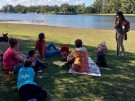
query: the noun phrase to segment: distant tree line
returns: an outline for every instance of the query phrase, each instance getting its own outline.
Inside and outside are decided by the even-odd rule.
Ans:
[[[15,6],[10,5],[6,5],[2,7],[1,12],[10,13],[44,13],[61,14],[91,14],[108,13],[106,14],[111,13],[116,13],[116,11],[121,11],[128,14],[135,14],[135,0],[95,0],[93,4],[87,7],[86,8],[85,4],[77,5],[70,5],[66,3],[65,3],[60,6],[55,5],[53,6],[46,5],[42,6],[43,5],[33,6],[28,6],[30,7],[22,5],[19,4]]]

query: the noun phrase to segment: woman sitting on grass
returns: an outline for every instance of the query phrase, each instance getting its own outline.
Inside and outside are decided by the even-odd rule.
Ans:
[[[22,101],[44,101],[44,100],[47,96],[47,95],[46,91],[45,91],[37,85],[34,81],[34,79],[35,73],[33,68],[31,68],[32,62],[30,61],[27,62],[27,60],[24,64],[24,67],[21,68],[18,74],[17,82],[17,86],[19,91],[19,96],[21,97]]]
[[[17,39],[12,38],[8,40],[10,41],[9,42],[10,46],[5,52],[3,56],[3,68],[8,71],[11,71],[18,72],[21,67],[23,67],[23,63],[26,61],[28,61],[28,60],[23,58],[18,49],[19,48],[19,44]]]
[[[61,52],[60,51],[60,50],[57,49],[53,43],[48,43],[50,44],[46,45],[45,37],[44,33],[40,33],[39,36],[39,38],[36,42],[35,50],[39,50],[38,51],[40,54],[42,59],[45,57],[50,57],[55,55]],[[53,48],[53,50],[50,49]]]
[[[69,62],[73,61],[72,68],[74,71],[79,72],[86,72],[88,69],[89,64],[88,63],[88,55],[87,50],[83,45],[82,40],[78,39],[75,41],[75,44],[76,48],[72,51],[71,55],[68,56],[68,62]]]

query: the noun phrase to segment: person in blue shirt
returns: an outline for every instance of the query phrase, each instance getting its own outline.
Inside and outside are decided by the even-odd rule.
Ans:
[[[42,100],[46,99],[47,95],[46,91],[41,88],[34,82],[34,78],[35,74],[34,69],[31,67],[32,63],[31,61],[27,61],[24,63],[24,67],[21,68],[18,74],[17,82],[18,92],[19,90],[19,95],[22,100],[23,101],[44,101]]]

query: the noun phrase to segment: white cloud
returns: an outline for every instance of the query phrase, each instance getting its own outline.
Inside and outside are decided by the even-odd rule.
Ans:
[[[42,4],[51,5],[64,3],[68,3],[69,0],[1,0],[3,1],[0,0],[0,3],[1,5],[6,4],[16,5],[19,4],[30,5],[34,5],[41,4],[44,5]]]
[[[78,4],[82,4],[85,3],[85,0],[79,0],[74,3]]]

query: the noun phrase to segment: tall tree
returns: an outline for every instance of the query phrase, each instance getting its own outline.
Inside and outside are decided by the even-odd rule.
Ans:
[[[104,0],[95,0],[94,4],[92,5],[94,9],[95,8],[97,11],[97,13],[102,13],[103,1]]]
[[[14,13],[15,11],[14,7],[11,5],[5,5],[7,6],[3,6],[2,11],[6,12],[7,13]]]
[[[26,6],[24,6],[19,4],[15,6],[15,12],[17,13],[21,13],[22,11],[22,13],[27,11],[27,10]]]

